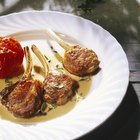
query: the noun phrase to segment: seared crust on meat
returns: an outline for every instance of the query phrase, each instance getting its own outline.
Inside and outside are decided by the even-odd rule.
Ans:
[[[27,118],[35,115],[40,112],[39,111],[43,102],[43,83],[37,80],[33,80],[31,77],[32,64],[32,60],[29,49],[28,47],[24,47],[25,54],[26,60],[26,68],[21,80],[10,86],[3,89],[0,95],[1,95],[1,102],[14,116],[19,117]]]
[[[95,52],[92,50],[90,50],[86,48],[81,48],[81,47],[77,45],[77,46],[70,47],[72,48],[70,49],[69,50],[65,52],[63,61],[63,65],[65,68],[66,69],[71,73],[78,76],[84,76],[88,74],[92,74],[98,67],[99,69],[99,65],[100,61],[99,61],[97,56]]]
[[[48,74],[45,79],[44,82],[44,89],[45,91],[44,98],[46,101],[47,102],[51,104],[63,105],[64,104],[74,95],[75,91],[79,86],[78,82],[74,80],[70,77],[64,74],[56,74],[48,73]]]
[[[27,80],[23,80],[15,84],[10,87],[9,87],[3,91],[1,92],[4,93],[1,100],[1,103],[8,108],[8,110],[12,112],[14,116],[19,117],[27,118],[30,117],[34,116],[36,113],[41,107],[42,101],[43,101],[42,96],[42,83],[40,81],[36,80],[29,80],[25,79]]]

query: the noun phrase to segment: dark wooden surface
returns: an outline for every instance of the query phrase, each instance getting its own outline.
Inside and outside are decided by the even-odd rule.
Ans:
[[[65,12],[70,13],[81,16],[94,22],[100,25],[111,33],[118,41],[122,46],[127,56],[129,64],[130,72],[130,81],[127,93],[122,103],[118,109],[108,121],[106,122],[93,133],[83,138],[91,138],[92,137],[96,139],[105,139],[105,137],[111,140],[120,140],[121,138],[124,140],[136,140],[134,139],[140,140],[140,135],[137,137],[139,130],[139,119],[140,119],[139,115],[140,89],[140,0],[0,0],[0,16],[15,12],[30,10],[52,10]],[[122,124],[117,125],[119,121]],[[100,134],[101,133],[104,135],[100,136]],[[108,136],[110,132],[110,137]]]

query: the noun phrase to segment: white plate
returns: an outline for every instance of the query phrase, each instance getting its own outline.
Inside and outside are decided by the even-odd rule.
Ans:
[[[121,102],[125,94],[127,88],[129,75],[128,63],[124,52],[122,48],[115,38],[109,33],[105,30],[99,26],[92,22],[76,16],[64,13],[54,12],[25,12],[12,14],[5,16],[0,17],[0,35],[3,36],[11,34],[15,34],[15,37],[21,41],[22,45],[29,45],[33,43],[38,44],[40,48],[43,52],[44,38],[39,38],[41,32],[36,30],[46,29],[44,27],[49,27],[55,31],[60,32],[73,38],[85,46],[94,50],[97,54],[101,62],[100,66],[101,70],[97,75],[93,77],[93,81],[87,97],[76,106],[68,113],[62,116],[44,122],[38,123],[31,125],[23,125],[0,119],[0,140],[9,140],[9,138],[12,140],[18,139],[19,140],[31,140],[61,139],[74,139],[79,137],[94,129],[105,121],[114,112]],[[32,30],[31,33],[27,31]]]

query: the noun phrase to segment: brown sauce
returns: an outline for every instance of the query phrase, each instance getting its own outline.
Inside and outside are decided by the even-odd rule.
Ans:
[[[7,108],[0,104],[0,119],[8,120],[14,122],[24,124],[29,124],[46,121],[53,119],[57,118],[55,117],[59,117],[63,115],[64,115],[73,109],[79,102],[79,100],[81,100],[86,97],[90,88],[92,80],[81,80],[80,82],[79,79],[79,77],[75,76],[74,76],[70,74],[66,71],[64,69],[64,73],[68,74],[74,79],[79,81],[79,83],[80,87],[78,90],[77,96],[76,94],[69,102],[62,106],[59,106],[54,109],[50,110],[47,114],[48,115],[41,116],[37,116],[27,119],[14,117],[11,112],[8,111]],[[41,79],[39,80],[43,81],[44,77],[43,78],[42,66],[37,58],[33,58],[33,62],[37,70],[33,70],[33,78],[36,79]],[[59,67],[62,67],[62,65],[57,59],[53,57],[51,60],[50,64],[51,70],[54,70],[56,67],[56,65],[59,65]],[[5,87],[7,83],[6,84],[5,79],[1,79],[0,82],[0,91]],[[8,79],[14,83],[20,79],[21,77],[20,75],[19,77],[15,77],[11,79]]]

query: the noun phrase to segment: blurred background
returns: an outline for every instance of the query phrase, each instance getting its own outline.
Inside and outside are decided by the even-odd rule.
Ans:
[[[5,15],[10,13],[23,11],[32,10],[46,10],[61,11],[63,12],[75,14],[81,16],[94,22],[100,25],[107,30],[116,37],[119,42],[122,43],[140,43],[140,0],[0,0],[0,15]]]

